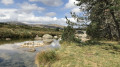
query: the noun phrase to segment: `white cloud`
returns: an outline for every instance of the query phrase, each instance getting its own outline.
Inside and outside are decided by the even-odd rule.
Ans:
[[[43,16],[39,16],[37,17],[33,14],[28,14],[30,15],[26,14],[19,14],[19,18],[18,21],[25,22],[27,22],[29,24],[53,24],[66,25],[66,21],[65,18],[60,18],[60,19],[56,17],[51,18],[53,17]],[[28,16],[29,16],[29,17],[28,18]]]
[[[66,2],[65,8],[73,8],[77,6],[73,3],[79,3],[75,0],[69,0],[67,4]]]
[[[13,4],[15,2],[12,0],[1,0],[1,4],[2,3],[6,5]]]
[[[46,13],[46,16],[50,16],[51,17],[56,16],[56,13],[54,12],[53,12]]]
[[[74,4],[77,4],[79,2],[75,0],[69,0],[68,3],[66,3],[64,8],[66,9],[70,9],[71,13],[72,12],[78,13],[77,14],[81,12],[80,8],[79,10],[80,7]],[[66,12],[67,16],[69,16],[68,12],[67,14]]]
[[[36,24],[53,24],[66,25],[66,19],[64,18],[51,17],[47,16],[36,16],[31,12],[32,13],[28,13],[22,12],[23,13],[18,13],[19,9],[0,9],[0,20],[1,22],[12,21],[17,21],[26,23],[31,24],[29,23]]]
[[[31,2],[40,2],[46,5],[51,6],[61,6],[63,4],[62,0],[28,0]]]
[[[75,12],[76,14],[83,13],[83,9],[84,11],[86,9],[86,5],[84,4],[83,4],[80,6],[74,5],[80,2],[79,1],[73,0],[69,0],[67,4],[66,2],[64,9],[68,9],[72,12]],[[70,14],[67,13],[64,15],[69,16],[71,14],[69,13]]]
[[[19,5],[21,8],[22,9],[18,12],[25,12],[29,13],[33,11],[37,11],[41,12],[45,10],[45,8],[41,7],[39,7],[35,4],[30,4],[26,2],[22,3],[24,4],[19,4]]]
[[[71,11],[76,13],[80,13],[81,12],[79,8],[80,7],[75,7],[77,8],[73,8]]]
[[[17,9],[0,9],[0,21],[13,21],[17,20],[17,14],[16,13]]]

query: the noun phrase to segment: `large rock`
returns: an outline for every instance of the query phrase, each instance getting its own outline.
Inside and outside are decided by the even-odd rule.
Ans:
[[[11,40],[11,38],[6,38],[6,40]]]
[[[58,39],[58,36],[54,36],[54,39]]]
[[[43,39],[52,39],[54,37],[52,35],[46,34],[44,36],[43,34]]]
[[[37,35],[36,36],[34,39],[37,40],[42,40],[42,38]]]
[[[30,49],[29,48],[28,52],[35,52],[37,50],[34,48]]]
[[[46,45],[51,44],[53,41],[53,36],[49,35],[50,34],[46,34],[44,35],[43,36],[43,43]]]

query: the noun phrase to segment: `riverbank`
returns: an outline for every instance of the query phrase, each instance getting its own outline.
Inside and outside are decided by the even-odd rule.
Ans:
[[[49,34],[54,36],[59,35],[63,34],[62,33],[62,31],[56,31],[55,29],[43,28],[37,27],[33,27],[26,25],[15,25],[11,24],[13,25],[9,24],[0,24],[0,40],[5,40],[6,38],[10,39],[8,38],[15,39],[28,38],[33,38],[37,35],[41,37],[42,36],[45,34]]]
[[[120,59],[117,58],[120,58],[120,48],[119,50],[120,46],[119,47],[118,42],[117,44],[101,43],[94,43],[96,44],[91,43],[91,45],[89,42],[89,45],[83,46],[82,46],[77,43],[72,43],[64,42],[61,44],[61,48],[57,51],[55,52],[59,55],[60,59],[54,63],[53,63],[51,67],[57,67],[55,66],[60,67],[120,67],[120,63],[119,65]]]

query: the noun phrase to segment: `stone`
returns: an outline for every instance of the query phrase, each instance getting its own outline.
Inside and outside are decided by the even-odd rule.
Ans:
[[[38,40],[42,40],[42,37],[39,37],[37,34],[36,37],[33,39]]]
[[[35,40],[42,40],[42,38],[40,37],[35,37]]]
[[[52,39],[54,37],[52,35],[46,34],[44,36],[43,34],[43,39]]]
[[[34,42],[28,42],[21,45],[21,47],[25,48],[23,47],[27,48],[25,47],[30,48],[39,47],[44,45],[44,43]]]
[[[56,36],[54,36],[54,39],[58,39],[58,37]]]
[[[57,40],[61,41],[63,39],[61,37]]]
[[[43,43],[46,45],[51,44],[53,41],[53,36],[49,35],[50,34],[46,34],[44,35],[43,36]]]
[[[30,49],[29,48],[28,52],[35,52],[37,50],[34,48]]]
[[[6,40],[11,40],[11,38],[6,38]]]

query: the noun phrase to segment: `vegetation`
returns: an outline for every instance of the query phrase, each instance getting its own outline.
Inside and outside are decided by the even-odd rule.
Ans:
[[[75,30],[72,28],[74,27],[68,26],[65,28],[64,27],[64,31],[62,35],[62,40],[65,41],[74,41],[75,39]]]
[[[75,42],[80,43],[82,41],[79,39],[75,38],[75,34],[76,32],[74,27],[72,26],[76,25],[68,19],[67,18],[66,16],[66,21],[67,19],[66,23],[69,25],[66,27],[64,27],[64,30],[62,34],[62,41]]]
[[[76,25],[80,27],[84,27],[88,26],[87,29],[87,34],[93,39],[101,39],[116,40],[120,40],[120,19],[119,21],[120,15],[119,16],[120,10],[120,0],[75,0],[79,2],[75,4],[80,7],[81,10],[83,10],[83,16],[80,15],[80,16],[76,14],[71,12],[72,18],[73,16],[74,20],[75,18],[78,23],[68,23],[72,25]],[[90,22],[89,26],[88,23],[88,22]],[[67,20],[69,21],[68,18]],[[81,21],[82,20],[84,21]]]
[[[79,45],[78,43],[76,44],[75,42],[71,43],[67,42],[64,42],[60,45],[62,45],[60,50],[56,51],[58,55],[59,53],[60,55],[60,60],[55,62],[55,63],[52,64],[52,67],[57,67],[55,66],[60,67],[118,67],[120,66],[119,61],[120,63],[120,59],[117,58],[120,58],[120,53],[119,51],[120,49],[117,49],[120,47],[117,42],[117,45],[116,42],[112,44],[107,43],[103,43],[103,41],[102,41],[99,43],[94,42],[90,43],[90,42],[88,43],[92,45],[89,45],[81,46],[77,46]],[[95,44],[93,45],[91,44]]]
[[[49,29],[45,28],[33,27],[26,25],[16,25],[10,24],[0,23],[0,39],[11,38],[15,39],[22,38],[32,38],[36,36],[37,35],[41,36],[47,33],[48,34],[50,34],[54,36],[55,35],[60,35],[61,33],[61,31],[55,31],[55,29]]]
[[[80,6],[80,7],[83,11],[82,15],[83,14],[87,15],[85,16],[79,16],[74,13],[71,12],[71,16],[78,22],[80,22],[81,23],[77,23],[71,22],[66,16],[66,22],[68,25],[68,26],[64,28],[64,32],[62,33],[62,37],[61,46],[60,50],[55,51],[49,50],[51,51],[45,51],[38,53],[35,59],[35,63],[39,66],[37,67],[43,66],[56,67],[120,67],[120,63],[119,65],[120,59],[120,42],[118,42],[120,39],[120,14],[119,16],[120,10],[120,0],[75,0],[79,2],[75,5]],[[20,25],[2,24],[1,22],[0,27],[0,37],[1,39],[10,38],[32,38],[36,36],[37,35],[42,36],[42,35],[47,33],[53,35],[57,35],[61,34],[61,30],[60,32],[59,28],[53,29],[49,29],[36,27],[32,27],[25,25]],[[87,28],[87,34],[90,36],[91,40],[85,42],[81,42],[81,40],[75,38],[75,33],[74,26],[78,26],[80,28]],[[97,41],[98,39],[101,40],[99,39],[108,40],[106,41]],[[107,41],[110,40],[117,40],[117,41],[117,42]],[[88,20],[90,22],[91,22],[88,26],[87,24]],[[60,59],[59,60],[59,61],[56,60]]]
[[[47,66],[51,66],[52,63],[59,59],[59,57],[56,53],[55,51],[51,50],[49,51],[43,51],[37,54],[36,57],[35,62],[37,65],[39,67],[44,66],[42,67]]]
[[[81,24],[72,22],[66,17],[67,22],[66,22],[68,25],[64,30],[62,37],[62,41],[63,40],[61,44],[62,45],[60,50],[56,51],[57,54],[60,54],[60,59],[61,60],[57,61],[50,66],[55,67],[91,67],[120,67],[120,63],[119,65],[120,59],[117,58],[120,58],[120,43],[116,42],[115,43],[110,41],[110,43],[109,43],[106,41],[96,41],[97,39],[112,40],[120,40],[120,14],[119,16],[120,10],[120,0],[75,0],[79,2],[75,5],[80,6],[80,7],[83,11],[86,16],[81,16],[83,17],[76,15],[77,14],[71,12],[71,16],[75,19],[76,19],[76,21],[81,23]],[[75,31],[73,27],[75,26],[84,27],[88,28],[87,29],[87,33],[90,37],[90,38],[94,40],[91,40],[85,42],[81,42],[81,43],[76,42],[75,35]],[[89,21],[91,22],[88,26],[87,23],[85,23]],[[85,20],[83,21],[81,22],[81,20]],[[81,41],[79,40],[77,40],[77,41]]]

